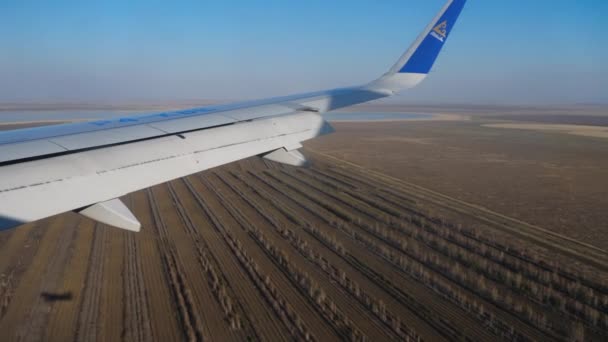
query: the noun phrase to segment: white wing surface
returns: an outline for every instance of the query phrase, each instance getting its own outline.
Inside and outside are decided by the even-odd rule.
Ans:
[[[390,96],[401,90],[415,86],[427,76],[467,0],[449,0],[409,49],[389,71],[380,78],[365,85],[256,101],[128,117],[118,119],[59,125],[9,131],[0,133],[0,229],[6,229],[68,211],[75,211],[101,222],[124,229],[139,231],[139,223],[118,198],[132,192],[251,156],[260,155],[272,160],[295,165],[305,165],[307,160],[297,151],[303,141],[332,132],[331,126],[322,119],[321,113]]]

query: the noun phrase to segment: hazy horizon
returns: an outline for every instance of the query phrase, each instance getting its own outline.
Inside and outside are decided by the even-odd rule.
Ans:
[[[245,102],[252,99],[164,99],[160,100],[148,99],[113,99],[94,101],[83,101],[61,100],[56,101],[38,100],[12,101],[0,101],[0,111],[18,111],[23,110],[27,111],[82,110],[120,110],[129,111],[158,109],[162,110],[232,103]],[[376,107],[380,109],[393,107],[414,108],[440,108],[445,107],[462,108],[528,108],[549,109],[556,108],[560,109],[583,108],[608,109],[608,102],[604,103],[520,103],[444,102],[420,102],[389,98],[373,101],[365,104],[357,105],[343,109],[344,110],[356,109],[360,107]]]

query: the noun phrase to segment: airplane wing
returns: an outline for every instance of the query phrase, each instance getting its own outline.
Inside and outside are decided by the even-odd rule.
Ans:
[[[118,198],[129,193],[237,160],[258,155],[276,161],[294,165],[303,165],[307,161],[298,151],[303,141],[332,132],[332,127],[319,115],[325,112],[390,96],[402,90],[415,86],[427,76],[467,0],[449,0],[437,15],[405,53],[385,75],[364,85],[270,99],[113,119],[16,130],[0,133],[0,229],[6,229],[68,211],[75,211],[98,221],[127,230],[139,231],[140,223]]]

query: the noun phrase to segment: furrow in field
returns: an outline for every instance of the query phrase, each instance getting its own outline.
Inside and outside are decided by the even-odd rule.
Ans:
[[[396,332],[397,336],[394,335],[392,327],[387,320],[383,321],[354,299],[347,290],[329,278],[313,263],[294,250],[294,246],[288,242],[284,241],[283,237],[273,229],[269,229],[264,217],[259,214],[255,209],[246,202],[244,197],[224,180],[221,175],[215,174],[222,182],[214,181],[215,187],[223,190],[218,192],[223,198],[224,205],[241,225],[277,263],[294,281],[294,285],[302,289],[303,293],[308,296],[326,317],[336,319],[335,315],[329,316],[329,309],[333,305],[338,312],[343,312],[342,325],[348,330],[359,329],[369,335],[378,338],[395,338],[402,334],[397,328]],[[346,336],[353,335],[349,331]]]
[[[273,217],[279,220],[278,226],[289,227],[296,227],[293,231],[298,238],[302,238],[306,246],[317,247],[323,262],[331,263],[337,268],[357,277],[358,289],[355,293],[362,293],[367,296],[366,291],[382,301],[401,318],[403,329],[407,331],[414,330],[410,335],[415,336],[422,331],[423,339],[440,341],[443,337],[435,332],[444,333],[445,329],[440,329],[433,328],[422,320],[418,319],[415,315],[418,310],[409,310],[404,307],[410,307],[409,303],[400,300],[374,276],[370,276],[360,268],[358,264],[354,264],[350,253],[344,246],[338,235],[332,232],[332,228],[326,226],[321,222],[317,222],[315,217],[306,217],[307,211],[301,213],[291,207],[289,202],[282,199],[282,193],[273,193],[274,189],[262,189],[263,185],[258,184],[258,180],[243,174],[232,173],[237,178],[251,190],[251,196],[258,197],[260,202],[268,204],[259,209],[261,214],[268,216],[267,212],[276,212]]]
[[[82,300],[90,255],[92,248],[94,228],[96,224],[93,220],[81,220],[76,229],[72,245],[73,250],[65,268],[62,280],[62,285],[55,290],[57,295],[59,296],[53,306],[47,326],[46,335],[41,339],[51,341],[71,341],[75,340],[76,334],[76,328],[79,317],[80,304]]]
[[[192,294],[192,313],[197,316],[203,330],[204,336],[208,338],[212,337],[221,340],[237,340],[243,338],[237,330],[230,327],[230,322],[218,313],[223,311],[221,303],[216,300],[212,286],[208,280],[208,275],[200,261],[200,256],[197,246],[188,231],[188,227],[181,214],[184,210],[181,204],[172,194],[172,186],[168,183],[157,187],[156,196],[165,200],[160,206],[166,226],[171,234],[167,235],[171,242],[172,251],[183,275],[183,281],[186,291]]]
[[[524,241],[518,240],[516,244],[501,240],[515,240],[509,235],[498,237],[496,231],[482,231],[476,228],[469,229],[447,222],[441,218],[431,216],[424,208],[422,202],[412,202],[408,196],[404,193],[388,187],[388,185],[378,185],[374,188],[365,181],[360,181],[351,178],[358,189],[362,189],[366,192],[370,191],[375,193],[374,203],[381,203],[384,207],[389,206],[408,219],[415,217],[419,220],[425,220],[429,223],[440,224],[446,224],[448,229],[457,230],[458,234],[465,235],[467,239],[474,240],[478,243],[501,254],[507,255],[512,259],[516,259],[515,263],[524,263],[542,271],[545,278],[553,278],[549,280],[544,280],[538,276],[536,277],[546,282],[552,281],[556,277],[556,281],[551,284],[559,289],[565,283],[570,282],[580,284],[574,289],[561,289],[565,292],[586,292],[590,290],[599,295],[607,296],[608,292],[608,286],[601,282],[594,281],[583,276],[578,269],[574,269],[555,260],[553,253],[547,261],[533,250],[521,249],[521,245],[525,245]],[[332,175],[332,171],[314,169],[314,173],[333,180],[340,176],[336,174]],[[521,267],[516,271],[525,273],[529,270],[525,267]],[[598,302],[605,302],[604,307],[608,307],[608,301],[601,300]]]
[[[484,303],[493,307],[493,305],[479,298],[467,288],[461,286],[435,269],[426,267],[424,262],[436,260],[425,256],[420,256],[416,259],[411,259],[412,255],[398,253],[395,248],[387,243],[386,235],[376,227],[363,224],[361,218],[353,218],[351,212],[335,203],[328,201],[310,189],[303,190],[301,186],[294,184],[292,179],[277,175],[273,173],[267,173],[273,179],[292,191],[301,196],[312,205],[322,207],[311,211],[318,214],[320,210],[327,213],[319,217],[327,216],[333,218],[327,222],[345,231],[350,237],[363,244],[373,253],[379,257],[388,261],[390,266],[411,276],[437,291],[436,286],[442,285],[444,296],[446,291],[450,293],[449,298],[467,310],[475,308],[475,317],[482,320],[486,326],[496,328],[497,324],[501,334],[512,334],[510,327],[514,326],[519,327],[518,332],[523,332],[529,336],[548,336],[539,333],[537,329],[532,329],[517,319],[499,311],[499,317],[483,315],[487,312],[480,303]],[[462,321],[461,315],[453,312],[448,320],[453,321]],[[437,305],[444,306],[448,303],[442,302]],[[465,297],[459,296],[459,292],[467,295]],[[442,316],[448,316],[445,311]],[[466,298],[465,303],[460,301]]]
[[[479,258],[464,261],[445,253],[433,243],[429,244],[419,240],[432,237],[418,229],[409,235],[397,228],[405,228],[402,226],[396,227],[380,223],[373,215],[366,211],[370,209],[352,198],[348,198],[342,193],[330,193],[326,187],[320,187],[309,179],[300,177],[296,178],[286,173],[281,173],[278,177],[288,177],[293,182],[331,198],[343,208],[351,208],[355,215],[347,220],[358,222],[356,224],[386,244],[390,255],[398,256],[402,253],[422,264],[446,275],[452,281],[462,286],[477,290],[478,294],[508,312],[513,312],[540,330],[560,335],[568,332],[562,330],[564,317],[559,317],[569,312],[552,313],[554,317],[545,313],[546,307],[540,302],[545,294],[532,298],[521,296],[518,290],[514,291],[504,284],[500,274],[495,275],[490,261],[483,259],[478,265],[484,265],[489,271],[484,273],[479,271],[472,262],[477,262]]]
[[[195,226],[182,203],[181,196],[177,193],[176,188],[183,187],[183,182],[176,182],[172,183],[168,183],[168,189],[172,200],[175,205],[185,231],[193,244],[195,251],[198,264],[203,273],[207,285],[205,288],[206,294],[212,293],[212,298],[206,298],[205,302],[210,301],[214,301],[216,305],[206,305],[202,310],[209,312],[213,311],[222,312],[224,315],[222,325],[217,322],[220,316],[215,314],[216,321],[213,328],[221,328],[224,332],[219,332],[211,331],[211,336],[220,339],[225,339],[229,336],[223,336],[226,331],[230,331],[235,335],[230,337],[239,340],[256,337],[257,335],[253,326],[249,320],[243,313],[240,303],[235,301],[234,291],[229,286],[225,280],[225,278],[215,263],[211,260],[209,249],[201,239]],[[192,269],[194,265],[190,263]]]
[[[351,196],[350,202],[357,201],[365,203],[384,213],[364,213],[372,219],[380,219],[389,215],[385,221],[387,227],[425,244],[450,258],[456,259],[462,264],[497,281],[507,284],[516,291],[525,294],[530,300],[551,306],[565,314],[571,314],[592,324],[603,321],[608,307],[601,303],[608,303],[608,298],[596,287],[587,287],[579,278],[565,277],[546,265],[540,267],[538,262],[530,262],[529,258],[515,257],[525,253],[512,248],[498,248],[496,242],[490,244],[472,236],[481,234],[465,233],[463,228],[426,215],[410,214],[415,209],[400,210],[391,205],[344,188],[307,170],[297,173],[306,175],[297,179],[324,192],[329,187],[333,193],[343,192]],[[399,207],[404,208],[395,203]]]
[[[139,242],[136,238],[137,234],[126,234],[124,241],[125,265],[124,265],[123,288],[124,294],[123,315],[125,319],[121,336],[123,340],[137,342],[150,341],[152,338],[148,302],[145,298],[148,298],[143,276],[142,261],[138,256]],[[126,201],[132,209],[134,203],[132,195],[127,197]]]
[[[167,194],[163,192],[163,186],[147,189],[148,198],[154,223],[154,226],[157,231],[161,243],[159,245],[164,268],[168,275],[168,279],[173,298],[177,307],[182,330],[185,338],[191,341],[199,341],[204,340],[206,331],[201,318],[195,307],[194,298],[191,288],[188,285],[183,265],[180,260],[175,246],[170,239],[168,224],[174,224],[171,217],[167,217],[167,209],[164,207],[171,204],[164,200],[160,205],[156,198],[164,198]]]
[[[340,256],[346,253],[339,242],[315,228],[307,225],[296,225],[269,203],[263,195],[257,195],[263,191],[256,192],[251,181],[246,183],[252,187],[253,191],[247,190],[244,182],[240,182],[235,178],[217,174],[224,179],[225,184],[231,187],[257,214],[265,219],[273,228],[278,236],[284,239],[302,256],[317,266],[318,272],[323,272],[330,282],[340,285],[343,290],[349,293],[352,299],[356,300],[378,317],[401,337],[416,340],[419,336],[415,329],[411,328],[410,322],[415,316],[401,306],[395,305],[394,299],[387,295],[378,287],[369,284],[366,279],[361,279],[357,271],[341,260]],[[429,337],[436,341],[442,340],[440,335],[429,333]],[[388,308],[384,311],[379,310],[384,304]],[[274,203],[285,211],[284,205]],[[324,240],[320,244],[319,239]],[[433,330],[425,326],[427,330]]]
[[[425,247],[400,238],[377,222],[359,214],[351,205],[332,201],[327,201],[321,192],[308,186],[304,187],[298,180],[277,172],[266,172],[270,177],[288,186],[302,195],[314,200],[320,205],[344,222],[349,223],[364,241],[368,241],[371,246],[377,246],[375,251],[395,265],[410,272],[417,270],[422,273],[417,278],[430,277],[441,280],[447,288],[452,288],[453,300],[458,296],[466,295],[466,305],[460,303],[465,307],[470,305],[484,309],[477,309],[477,317],[481,318],[486,306],[494,307],[494,317],[484,319],[485,324],[497,319],[504,324],[503,333],[510,333],[509,326],[514,326],[518,332],[524,333],[531,337],[545,334],[544,338],[555,336],[547,325],[547,318],[542,311],[527,311],[517,305],[513,298],[503,298],[499,296],[506,292],[502,286],[482,277],[482,280],[468,269],[456,266],[450,259],[437,254]],[[486,282],[488,287],[479,287]],[[486,288],[486,292],[478,291]],[[511,309],[518,312],[511,313]]]
[[[142,224],[142,231],[136,235],[136,258],[141,260],[141,274],[143,290],[147,296],[133,299],[143,301],[142,308],[146,308],[149,319],[149,333],[151,340],[162,341],[184,340],[184,334],[179,322],[178,311],[169,284],[168,273],[163,266],[160,244],[163,244],[156,231],[150,205],[146,191],[140,191],[131,195],[133,199],[133,211]],[[139,329],[130,326],[130,330]]]
[[[293,333],[295,328],[287,321],[287,315],[281,315],[281,308],[275,305],[263,282],[255,282],[257,275],[253,269],[247,267],[243,254],[236,253],[235,246],[228,238],[222,228],[221,223],[209,206],[203,199],[211,196],[211,192],[194,177],[182,179],[186,189],[178,188],[177,192],[181,197],[186,209],[192,213],[201,211],[206,215],[193,215],[192,217],[199,233],[209,248],[213,257],[223,270],[228,282],[233,288],[247,316],[256,328],[256,332],[262,340],[285,340],[297,337]],[[251,278],[252,281],[243,281]]]
[[[220,235],[247,274],[249,278],[260,292],[262,296],[272,308],[276,315],[282,322],[294,339],[303,340],[301,339],[310,340],[315,338],[309,332],[309,330],[301,321],[291,306],[279,293],[276,286],[270,277],[262,271],[255,259],[248,254],[246,249],[243,244],[235,235],[232,230],[228,230],[223,226],[227,220],[227,216],[221,216],[217,202],[209,201],[209,196],[206,196],[204,201],[200,196],[198,191],[193,187],[191,182],[187,181],[186,183],[199,204],[213,223],[214,228]],[[199,180],[198,186],[204,185]],[[209,189],[207,184],[204,184],[206,189]]]
[[[437,205],[474,218],[489,225],[493,228],[502,230],[530,241],[536,244],[550,248],[578,260],[583,264],[590,264],[604,272],[608,272],[608,253],[601,249],[553,232],[491,211],[482,207],[464,202],[459,200],[383,174],[378,172],[363,168],[357,165],[332,156],[312,151],[326,160],[330,160],[342,166],[347,165],[350,170],[350,177],[369,180],[373,175],[376,180],[372,180],[371,184],[377,184],[399,189],[419,199],[431,202]],[[343,167],[335,167],[331,170],[345,176],[346,172]]]
[[[275,207],[287,206],[291,210],[307,225],[312,227],[321,228],[331,234],[335,234],[335,239],[341,243],[349,252],[344,259],[353,267],[363,274],[371,281],[375,282],[392,296],[415,313],[422,320],[433,326],[436,331],[451,337],[472,335],[481,340],[493,339],[492,334],[472,328],[479,324],[473,321],[467,326],[461,325],[457,328],[452,326],[463,319],[470,320],[462,310],[452,307],[433,292],[422,286],[412,279],[397,272],[383,259],[372,250],[368,251],[358,240],[354,239],[351,232],[338,228],[336,218],[331,214],[307,199],[287,188],[266,178],[261,174],[250,172],[253,182],[248,179],[247,184],[259,182],[272,197],[284,204]]]
[[[284,303],[283,308],[300,335],[311,335],[310,331],[314,331],[314,338],[318,340],[334,339],[337,332],[329,321],[324,320],[313,303],[295,287],[293,282],[272,258],[239,223],[226,208],[221,198],[221,189],[211,182],[206,175],[200,175],[198,179],[200,183],[205,185],[209,189],[213,189],[213,195],[205,198],[216,217],[220,219],[213,222],[220,224],[220,228],[227,234],[226,236],[242,243],[241,247],[244,253],[254,261],[261,274],[268,279],[269,287],[280,303]],[[304,326],[299,329],[299,325]]]
[[[107,233],[107,229],[100,229],[100,223],[95,224],[91,252],[89,256],[87,274],[84,283],[83,293],[79,307],[78,320],[75,327],[76,333],[75,340],[80,341],[84,340],[91,341],[95,341],[97,336],[97,329],[99,318],[99,312],[102,288],[103,286],[103,262],[105,251],[104,245],[105,237]]]
[[[125,241],[124,243],[125,235],[130,233],[126,231],[104,225],[101,225],[96,229],[113,230],[104,237],[103,246],[105,250],[102,269],[102,277],[103,281],[102,285],[98,323],[98,331],[97,338],[102,341],[119,341],[124,330],[125,317],[124,307],[126,304],[124,296],[124,285]]]
[[[207,280],[211,287],[217,301],[221,307],[224,317],[230,325],[231,329],[240,330],[243,337],[239,339],[257,340],[261,339],[259,331],[264,329],[255,321],[265,315],[255,314],[249,311],[248,305],[240,295],[245,293],[241,292],[236,282],[231,282],[229,272],[233,267],[226,267],[226,260],[220,260],[213,252],[213,248],[205,238],[204,231],[212,230],[207,219],[201,212],[197,204],[192,198],[184,181],[174,181],[169,187],[173,200],[179,203],[179,211],[189,235],[197,247],[199,262],[207,275]],[[247,297],[250,301],[256,297]],[[254,292],[253,296],[258,295]]]

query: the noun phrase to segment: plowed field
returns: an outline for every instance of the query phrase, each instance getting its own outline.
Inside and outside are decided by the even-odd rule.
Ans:
[[[424,188],[357,166],[331,155],[308,150],[314,166],[307,169],[297,169],[253,158],[128,195],[123,199],[144,225],[139,234],[103,226],[71,213],[0,233],[0,340],[114,341],[231,340],[306,340],[317,341],[362,340],[372,341],[407,340],[445,341],[450,340],[494,341],[501,340],[608,340],[608,255],[601,249]]]

